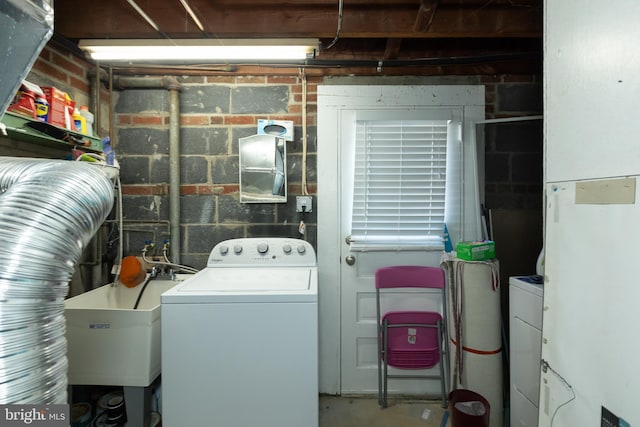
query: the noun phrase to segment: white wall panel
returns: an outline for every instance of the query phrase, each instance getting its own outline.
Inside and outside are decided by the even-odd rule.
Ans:
[[[640,24],[640,3],[636,0],[617,0],[606,4],[595,0],[545,1],[545,105],[546,177],[549,182],[639,174],[640,170],[640,116],[638,112],[640,88]]]
[[[638,269],[637,235],[640,229],[640,206],[636,204],[617,204],[603,205],[575,203],[575,182],[547,185],[547,225],[542,358],[551,366],[542,376],[540,407],[540,426],[599,426],[602,405],[634,426],[640,425],[638,398],[640,394],[640,366],[636,361],[640,351],[637,329],[640,323]]]
[[[635,361],[640,351],[636,330],[640,323],[637,237],[640,233],[640,209],[636,184],[633,198],[627,193],[633,189],[623,181],[599,181],[603,178],[622,178],[640,174],[640,122],[637,110],[640,91],[640,1],[622,0],[606,3],[589,0],[545,1],[545,179],[546,183],[545,276],[542,359],[549,365],[541,374],[540,426],[562,426],[639,425],[640,367]],[[601,425],[603,407],[623,420]],[[580,195],[576,201],[576,186]]]

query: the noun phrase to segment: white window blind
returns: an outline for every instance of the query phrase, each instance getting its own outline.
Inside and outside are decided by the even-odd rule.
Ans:
[[[392,248],[441,247],[445,212],[445,186],[447,155],[447,120],[404,120],[376,121],[358,120],[356,124],[356,143],[351,235],[351,250],[369,250],[377,248]]]

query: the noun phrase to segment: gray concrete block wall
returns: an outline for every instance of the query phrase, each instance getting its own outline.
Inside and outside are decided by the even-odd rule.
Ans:
[[[300,83],[292,76],[288,82],[269,84],[268,78],[230,78],[222,82],[213,77],[181,78],[184,88],[181,94],[181,234],[181,261],[199,268],[204,267],[209,252],[216,243],[230,238],[264,236],[298,237],[299,220],[305,219],[307,234],[303,237],[316,245],[316,213],[307,214],[303,219],[295,210],[295,196],[301,194],[302,165],[301,106],[293,94],[300,93]],[[131,220],[139,228],[143,226],[140,221],[161,221],[154,235],[168,237],[168,150],[168,94],[162,90],[127,90],[119,94],[115,111],[118,139],[116,148],[121,167],[121,177],[124,190],[125,220]],[[538,209],[541,203],[542,143],[542,122],[525,122],[509,125],[487,126],[485,135],[486,203],[489,208]],[[238,192],[238,139],[255,133],[258,118],[275,118],[295,121],[295,141],[287,142],[287,157],[289,200],[287,204],[240,204]],[[463,76],[450,76],[441,84],[485,84],[487,91],[487,118],[494,118],[541,114],[541,84],[530,77],[506,79],[503,75],[492,79]],[[316,166],[317,136],[315,117],[315,97],[309,105],[307,136],[307,177],[311,194],[315,193],[317,174]],[[146,234],[135,230],[125,241],[125,254],[138,252]],[[412,84],[433,84],[423,79]]]
[[[487,207],[493,209],[542,210],[543,166],[543,120],[527,121],[485,125],[485,201]],[[492,97],[492,101],[489,105],[491,112],[488,118],[504,118],[542,114],[542,84],[536,81],[522,82],[507,82],[500,81],[490,84],[491,88],[487,91]]]
[[[129,89],[120,92],[116,104],[114,108],[117,113],[127,113],[136,114],[144,112],[169,112],[169,96],[168,91],[160,89]]]
[[[295,76],[177,76],[184,88],[181,94],[181,175],[182,187],[181,262],[196,267],[204,266],[212,246],[219,241],[239,237],[276,235],[295,236],[301,216],[295,212],[295,195],[300,193],[301,162],[300,83]],[[112,137],[121,167],[120,173],[124,195],[125,231],[123,243],[125,254],[139,254],[146,241],[152,240],[160,244],[169,237],[168,168],[169,135],[167,90],[148,90],[115,91],[115,111]],[[485,191],[487,206],[501,213],[495,226],[512,223],[497,245],[503,279],[512,274],[532,274],[535,259],[525,263],[525,268],[510,267],[509,254],[519,252],[523,241],[538,247],[541,236],[541,222],[522,221],[517,218],[541,215],[542,208],[542,123],[486,127],[486,180]],[[240,206],[234,188],[237,184],[237,139],[255,133],[255,119],[264,117],[296,120],[296,140],[287,144],[290,191],[288,204],[275,204],[273,213],[258,206]],[[539,76],[398,76],[376,77],[337,76],[323,78],[322,84],[371,84],[418,85],[484,84],[486,89],[486,118],[510,117],[542,113],[542,84]],[[95,68],[69,52],[58,52],[80,67],[79,73],[50,61],[51,46],[47,46],[27,78],[38,85],[53,85],[68,92],[81,105],[87,105],[89,98],[89,72]],[[308,174],[311,194],[315,194],[317,138],[315,118],[315,85],[320,82],[309,77]],[[106,136],[111,130],[107,87],[103,87],[99,112],[101,127],[96,134]],[[307,239],[316,245],[316,218],[314,213],[305,216]],[[505,234],[513,240],[511,245],[503,239]]]
[[[216,243],[232,238],[266,236],[299,237],[298,226],[301,219],[295,212],[295,194],[301,189],[302,148],[300,108],[293,95],[298,82],[294,79],[286,84],[257,84],[253,78],[245,84],[231,83],[207,83],[205,78],[195,79],[182,79],[183,87],[180,96],[181,127],[180,131],[181,231],[181,262],[199,268],[205,267],[209,252]],[[168,204],[169,158],[168,92],[164,90],[130,90],[119,92],[115,110],[117,129],[117,157],[120,162],[125,225],[124,254],[138,254],[148,239],[157,238],[159,247],[169,236],[169,208]],[[239,202],[238,139],[257,133],[257,118],[295,120],[296,141],[287,142],[289,202],[281,204],[267,203],[243,204]],[[316,166],[315,153],[317,142],[315,122],[311,113],[307,132],[308,140],[307,176],[311,187],[315,188]],[[315,217],[308,213],[303,220],[308,223],[305,238],[315,245]]]
[[[181,96],[181,102],[180,107],[182,113],[188,114],[192,113],[219,114],[230,113],[230,98],[231,88],[226,86],[216,85],[191,85],[185,84]]]
[[[289,102],[290,98],[288,86],[280,85],[274,86],[255,86],[237,87],[232,90],[231,101],[231,113],[236,114],[268,114],[285,113],[289,111]]]
[[[542,112],[543,108],[543,99],[542,84],[537,81],[532,83],[505,83],[497,85],[497,111],[505,113],[519,113]]]
[[[221,155],[225,155],[229,154],[229,148],[230,142],[229,133],[230,129],[219,127],[183,127],[180,132],[180,138],[182,142],[181,147],[181,155],[199,155],[204,156]]]

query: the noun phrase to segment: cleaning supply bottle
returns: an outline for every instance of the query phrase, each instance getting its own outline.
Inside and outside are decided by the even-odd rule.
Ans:
[[[115,154],[113,150],[112,149],[110,141],[110,136],[109,138],[108,136],[104,138],[102,142],[103,146],[103,154],[108,165],[114,165]]]
[[[85,117],[81,115],[79,110],[75,107],[72,117],[75,124],[75,129],[79,132],[86,135],[87,131],[86,121]]]
[[[49,108],[49,104],[45,97],[41,95],[37,95],[35,99],[36,115],[37,120],[44,122],[48,122]]]
[[[75,103],[71,99],[69,95],[65,93],[64,96],[65,96],[64,115],[65,128],[74,131],[80,131],[75,127],[75,123],[73,117],[74,107]]]
[[[93,129],[94,121],[94,117],[93,113],[90,112],[87,106],[80,106],[80,115],[81,115],[85,118],[86,124],[86,132],[82,132],[85,134],[89,136],[93,136],[94,134]]]

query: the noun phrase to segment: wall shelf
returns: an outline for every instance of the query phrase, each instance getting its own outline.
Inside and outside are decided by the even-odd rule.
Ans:
[[[55,126],[50,125],[51,133],[63,135],[65,139],[61,139],[30,127],[30,123],[35,123],[37,127],[41,123],[24,116],[10,112],[6,112],[0,121],[6,126],[7,135],[0,135],[0,142],[3,140],[10,140],[27,143],[41,145],[62,150],[69,150],[77,148],[87,152],[102,153],[102,142],[100,138],[85,135]]]

